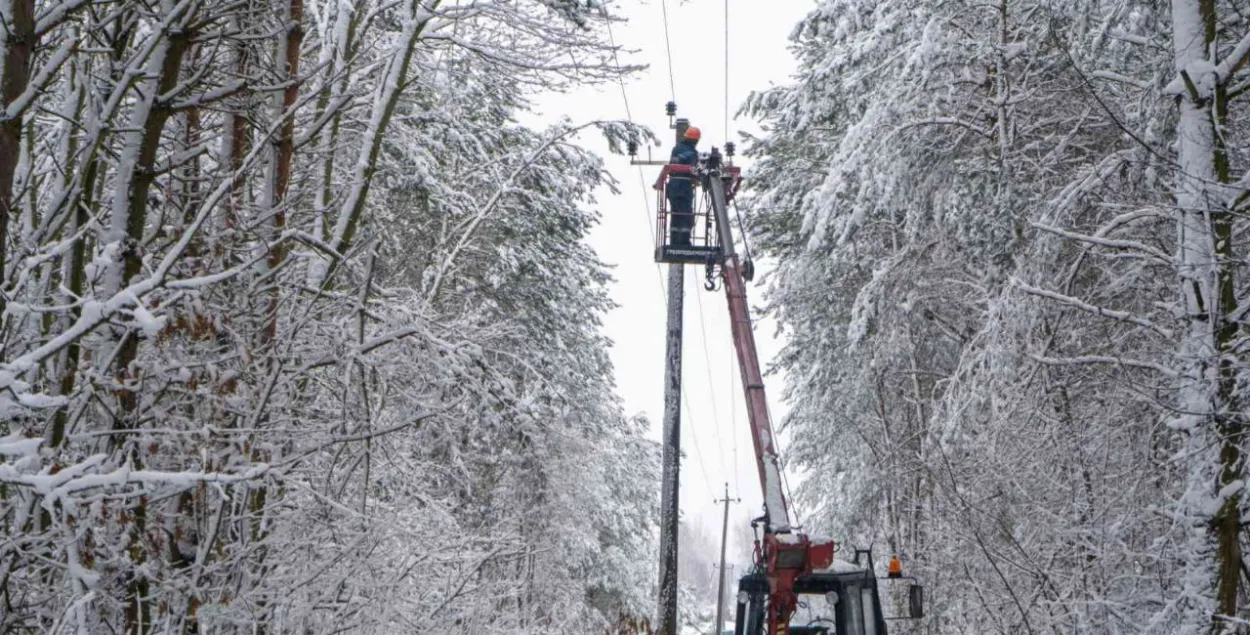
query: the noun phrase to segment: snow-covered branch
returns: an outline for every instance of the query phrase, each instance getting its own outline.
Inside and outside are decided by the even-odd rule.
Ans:
[[[1090,304],[1074,297],[1032,286],[1017,279],[1013,281],[1013,287],[1031,295],[1046,298],[1091,314],[1133,324],[1147,329],[1165,338],[1171,339],[1173,335],[1171,330],[1160,326],[1147,319],[1128,312],[1108,309]]]
[[[1151,370],[1164,376],[1173,378],[1179,377],[1181,373],[1177,370],[1154,362],[1144,361],[1111,356],[1088,355],[1084,356],[1059,358],[1039,355],[1030,355],[1030,358],[1039,363],[1056,366],[1071,365],[1110,365]]]
[[[1122,83],[1144,90],[1151,90],[1153,87],[1149,82],[1130,77],[1107,70],[1098,70],[1090,73],[1091,77]]]
[[[1036,222],[1029,223],[1032,227],[1049,233],[1080,242],[1091,245],[1138,252],[1164,266],[1174,266],[1174,257],[1148,245],[1135,241],[1109,238],[1105,237],[1105,233],[1125,222],[1136,219],[1138,216],[1135,212],[1132,217],[1113,220],[1108,227],[1099,230],[1098,235],[1087,235]]]
[[[1238,72],[1250,65],[1250,31],[1247,31],[1224,59],[1214,70],[1215,75],[1221,82],[1230,83],[1235,77]]]

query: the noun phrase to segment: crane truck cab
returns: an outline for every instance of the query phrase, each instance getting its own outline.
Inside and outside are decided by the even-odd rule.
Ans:
[[[789,635],[887,635],[887,619],[916,619],[923,616],[923,589],[918,584],[910,583],[907,590],[908,616],[888,617],[880,599],[879,581],[873,572],[871,553],[866,550],[856,550],[856,560],[867,554],[868,561],[865,566],[835,559],[828,568],[814,570],[795,579],[792,592],[798,597],[798,609],[790,620]],[[767,604],[771,592],[765,572],[757,571],[742,577],[739,582],[734,635],[762,635],[766,632]],[[890,579],[902,579],[892,571]]]

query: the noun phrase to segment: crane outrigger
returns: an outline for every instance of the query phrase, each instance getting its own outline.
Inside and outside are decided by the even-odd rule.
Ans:
[[[808,535],[790,523],[788,509],[745,289],[754,272],[750,259],[742,260],[736,250],[727,208],[741,185],[741,169],[732,165],[733,143],[727,143],[725,156],[714,146],[694,167],[637,160],[636,164],[663,165],[654,187],[658,194],[655,260],[662,263],[705,265],[709,291],[716,287],[716,269],[725,292],[764,502],[764,514],[751,524],[763,533],[756,535],[753,571],[739,579],[734,635],[888,635],[871,551],[856,549],[852,563],[835,561],[836,544],[831,538]],[[692,208],[694,230],[689,244],[671,245],[669,227],[674,215],[668,210],[665,192],[670,176],[677,173],[690,174],[701,187],[703,203]],[[791,626],[791,621],[800,605],[800,596],[818,596],[833,614],[805,626]],[[923,588],[913,582],[908,589],[909,618],[923,617]],[[891,558],[888,578],[902,578],[897,558]],[[679,119],[675,125],[680,135],[686,122]],[[671,101],[667,108],[670,118],[676,113]],[[636,145],[630,144],[631,158],[636,152]]]

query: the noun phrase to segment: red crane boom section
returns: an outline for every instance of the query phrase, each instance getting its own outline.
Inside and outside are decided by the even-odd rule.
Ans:
[[[722,274],[731,323],[732,337],[738,361],[751,430],[759,477],[767,512],[768,528],[773,532],[786,532],[790,530],[788,511],[780,476],[777,452],[773,436],[760,365],[746,295],[745,285],[737,255],[729,254],[722,264]]]

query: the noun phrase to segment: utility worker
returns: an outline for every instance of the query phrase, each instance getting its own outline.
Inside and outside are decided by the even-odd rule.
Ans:
[[[694,175],[689,173],[674,173],[669,176],[666,194],[670,212],[670,245],[679,246],[691,246],[691,234],[694,224]],[[670,164],[697,166],[699,155],[696,146],[701,136],[700,129],[692,126],[687,128],[681,141],[672,150]]]

